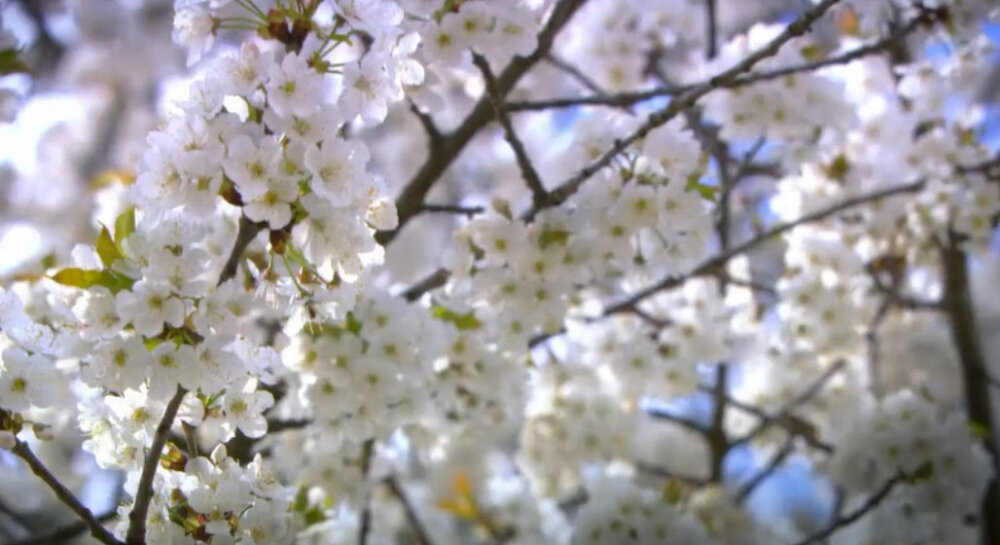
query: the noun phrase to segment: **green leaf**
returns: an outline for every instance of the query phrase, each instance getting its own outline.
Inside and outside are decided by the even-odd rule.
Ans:
[[[111,234],[106,227],[102,225],[95,245],[95,249],[105,267],[109,267],[117,260],[123,258],[118,246],[112,238]]]
[[[85,289],[97,285],[104,271],[96,270],[86,270],[78,268],[65,268],[55,273],[51,278],[58,283],[63,285]]]
[[[324,511],[318,507],[312,507],[304,512],[304,516],[306,525],[309,526],[323,522],[325,519]]]
[[[60,270],[51,276],[52,280],[63,285],[85,289],[95,286],[102,286],[114,293],[131,288],[135,280],[121,274],[108,270],[88,270],[72,267]]]
[[[704,199],[712,202],[716,202],[718,193],[721,189],[717,186],[709,185],[702,183],[697,180],[689,180],[685,187],[685,190],[692,190],[697,192]]]
[[[304,485],[300,485],[293,500],[292,508],[294,512],[304,513],[308,507],[308,488]]]
[[[435,305],[432,309],[432,316],[437,319],[454,324],[458,330],[472,330],[480,328],[482,324],[476,317],[473,311],[463,314],[458,313],[439,305]]]
[[[117,217],[114,224],[114,241],[120,250],[123,241],[135,231],[135,208],[131,206]]]
[[[8,75],[18,73],[30,73],[30,68],[19,58],[19,52],[15,49],[11,48],[0,51],[0,75]]]
[[[984,440],[989,440],[991,437],[991,433],[988,427],[983,424],[979,422],[973,421],[969,421],[967,425],[970,432],[973,436],[979,439]]]

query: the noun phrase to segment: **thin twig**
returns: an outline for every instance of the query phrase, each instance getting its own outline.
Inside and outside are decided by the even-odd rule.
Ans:
[[[790,434],[803,439],[808,446],[827,454],[831,454],[835,451],[833,446],[820,440],[810,431],[814,428],[810,423],[798,417],[790,416],[778,420],[774,423]],[[769,413],[761,408],[728,396],[727,403],[734,408],[762,420],[770,417]],[[713,385],[701,384],[699,390],[710,394],[714,389]]]
[[[883,500],[887,498],[893,489],[901,480],[898,476],[887,481],[876,493],[871,496],[861,505],[847,514],[839,517],[831,524],[826,528],[807,537],[794,544],[796,545],[809,545],[820,542],[831,536],[839,530],[852,524],[877,507]]]
[[[678,114],[694,106],[699,99],[713,91],[726,86],[764,60],[773,56],[789,41],[806,33],[818,19],[840,0],[823,0],[802,14],[766,45],[746,57],[739,63],[676,97],[665,107],[649,115],[646,122],[630,135],[615,140],[611,148],[596,160],[550,192],[549,197],[544,202],[544,207],[558,206],[572,196],[584,182],[597,172],[606,167],[616,157],[634,143],[643,138],[656,128],[668,122]],[[523,215],[524,219],[531,220],[543,207],[535,205]]]
[[[428,138],[429,153],[434,154],[440,146],[443,139],[443,136],[430,115],[424,112],[411,100],[409,100],[410,111],[418,118]]]
[[[891,304],[889,298],[884,298],[878,308],[865,333],[865,338],[868,350],[868,372],[871,392],[877,398],[881,398],[884,392],[884,388],[881,370],[881,349],[878,337],[878,331],[887,315]]]
[[[217,286],[220,286],[228,280],[234,278],[238,270],[239,264],[245,250],[263,228],[266,224],[262,222],[258,223],[248,219],[245,215],[241,215],[239,221],[237,235],[234,245],[220,274]]]
[[[886,302],[893,306],[909,310],[942,310],[942,301],[923,300],[916,297],[900,293],[898,289],[886,285],[875,271],[869,266],[869,274],[873,280],[873,284],[877,290],[885,297]]]
[[[197,436],[197,426],[192,426],[186,422],[182,422],[182,427],[184,434],[184,442],[187,447],[187,454],[193,458],[199,456],[199,444]]]
[[[753,429],[745,435],[735,441],[734,444],[743,444],[751,441],[776,423],[789,416],[798,408],[813,399],[834,376],[846,367],[846,360],[839,360],[830,367],[815,380],[802,392],[787,402],[776,412],[761,419]]]
[[[592,92],[599,95],[604,95],[605,91],[592,79],[575,66],[557,57],[550,52],[544,59],[551,64],[575,79],[586,88]]]
[[[88,524],[81,520],[67,525],[57,529],[43,536],[32,537],[11,543],[8,545],[59,545],[67,543],[74,538],[87,532],[90,528]],[[115,509],[94,517],[96,521],[103,523],[115,518],[119,515]]]
[[[25,530],[32,532],[36,529],[36,525],[21,514],[15,511],[5,504],[4,502],[0,501],[0,513],[4,514],[20,527]]]
[[[442,286],[447,282],[450,273],[446,268],[441,268],[436,270],[424,278],[402,292],[401,295],[408,301],[414,301],[418,299],[425,293]]]
[[[478,54],[473,54],[474,63],[483,75],[486,85],[486,92],[490,100],[497,120],[503,129],[506,140],[513,151],[522,177],[532,194],[532,202],[534,206],[543,206],[548,196],[540,177],[525,149],[523,142],[517,136],[507,112],[504,107],[497,81],[486,59]]]
[[[385,245],[392,241],[396,235],[422,208],[426,196],[443,173],[456,159],[475,134],[493,119],[491,97],[483,96],[458,128],[444,136],[436,153],[431,154],[395,200],[399,218],[397,227],[393,230],[377,232],[376,239],[380,244]],[[497,97],[502,101],[521,78],[527,72],[549,52],[556,36],[586,0],[560,0],[553,9],[548,21],[538,37],[536,50],[527,57],[516,57],[497,78]]]
[[[641,460],[637,460],[632,463],[639,472],[666,479],[675,480],[690,486],[698,487],[708,485],[710,480],[703,478],[678,474],[663,467],[650,464]]]
[[[485,212],[485,208],[481,206],[473,206],[469,207],[457,205],[439,204],[424,204],[421,209],[422,212],[437,213],[447,213],[465,215],[470,217]]]
[[[720,362],[716,367],[716,378],[712,393],[712,422],[705,435],[711,453],[711,481],[721,483],[723,479],[724,462],[733,445],[729,440],[724,427],[728,403],[727,389],[728,385],[728,365]]]
[[[705,0],[706,12],[706,23],[707,27],[706,31],[707,47],[706,55],[708,59],[713,59],[717,53],[718,33],[717,4],[716,0]]]
[[[649,407],[643,412],[654,419],[667,421],[678,425],[689,430],[697,433],[703,435],[708,431],[706,426],[694,420],[674,414],[662,408],[655,408]]]
[[[94,538],[107,545],[124,545],[114,535],[97,520],[91,511],[80,502],[71,491],[62,484],[35,455],[28,444],[16,439],[12,452],[27,463],[32,472],[46,483],[56,496],[78,516]]]
[[[144,460],[133,505],[128,517],[129,523],[125,541],[125,545],[145,545],[147,515],[153,495],[153,482],[155,475],[166,440],[167,435],[187,391],[184,387],[178,385],[176,392],[167,405],[154,433],[153,441]]]
[[[401,505],[410,527],[416,535],[417,545],[433,545],[427,531],[417,515],[413,506],[406,495],[400,484],[394,476],[389,476],[384,481],[391,493]]]
[[[607,316],[626,311],[646,298],[660,291],[681,285],[690,278],[707,274],[719,267],[724,266],[729,260],[746,252],[798,226],[822,220],[848,209],[892,196],[919,191],[925,187],[925,180],[893,187],[846,199],[827,207],[805,215],[793,221],[776,226],[701,263],[686,274],[667,277],[656,283],[641,290],[621,301],[607,306],[601,316]]]
[[[370,531],[372,518],[371,505],[371,491],[366,482],[362,509],[358,529],[358,545],[366,545]],[[370,473],[371,463],[374,453],[374,439],[368,439],[362,444],[361,463],[361,470],[364,481],[367,481]]]
[[[795,450],[794,435],[789,435],[780,450],[774,454],[768,463],[744,484],[740,488],[736,493],[734,499],[737,504],[743,504],[763,482],[773,475],[784,463]]]
[[[290,430],[296,430],[306,428],[314,423],[313,419],[306,418],[301,419],[289,419],[285,420],[277,419],[268,419],[267,422],[268,433],[273,433]]]
[[[833,66],[842,65],[864,57],[883,52],[920,27],[922,21],[918,18],[911,21],[896,32],[876,42],[844,53],[823,59],[771,70],[744,74],[715,86],[719,89],[733,89]],[[644,91],[631,91],[613,94],[599,94],[583,97],[558,98],[545,100],[508,102],[506,106],[510,112],[543,110],[584,106],[601,106],[626,107],[658,97],[679,95],[693,90],[706,84],[704,82],[684,85],[667,85]]]

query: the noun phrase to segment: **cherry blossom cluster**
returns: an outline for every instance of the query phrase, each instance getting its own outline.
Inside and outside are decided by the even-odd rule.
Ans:
[[[96,538],[109,544],[462,543],[648,544],[865,543],[913,543],[975,543],[983,525],[997,460],[987,447],[999,429],[967,393],[991,377],[976,336],[969,258],[986,262],[1000,207],[997,160],[982,139],[988,116],[974,88],[993,51],[978,24],[1000,15],[990,3],[967,0],[815,0],[792,24],[760,23],[719,31],[701,2],[690,0],[176,0],[173,37],[196,72],[179,100],[146,139],[133,173],[99,195],[89,240],[0,286],[0,446],[33,465],[32,446],[76,433],[99,467],[123,472],[127,494],[106,537],[84,518]],[[798,453],[840,496],[826,534],[754,518],[754,489]],[[726,461],[751,448],[757,477],[730,477]],[[907,42],[947,44],[945,55],[900,55]],[[553,99],[553,89],[583,98]]]
[[[974,539],[974,534],[961,529],[965,520],[978,518],[979,504],[988,484],[992,470],[989,455],[978,441],[976,427],[953,414],[942,415],[930,401],[911,391],[903,390],[879,400],[866,399],[852,416],[845,417],[839,431],[832,433],[839,447],[835,456],[829,461],[831,476],[851,491],[870,490],[877,485],[897,478],[899,483],[892,492],[892,500],[879,508],[872,522],[875,535],[864,539],[873,540],[895,529],[879,530],[879,526],[911,526],[920,540],[944,539],[956,534]]]

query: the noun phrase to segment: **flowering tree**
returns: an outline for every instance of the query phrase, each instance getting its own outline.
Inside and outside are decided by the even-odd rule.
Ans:
[[[991,51],[981,25],[1000,11],[988,0],[818,0],[793,8],[785,22],[745,24],[713,0],[177,0],[172,31],[194,74],[146,138],[125,138],[137,160],[115,164],[105,137],[70,171],[46,175],[88,178],[95,187],[41,213],[18,216],[49,236],[51,251],[8,272],[0,289],[0,436],[11,484],[0,484],[11,543],[63,542],[84,533],[103,544],[479,544],[1000,544],[1000,494],[992,375],[969,268],[985,262],[1000,209],[1000,161],[982,141],[990,120],[977,88]],[[828,513],[797,525],[752,513],[754,493],[791,459],[807,461]],[[82,449],[124,477],[114,510],[95,514],[80,499],[80,482],[51,445]],[[63,528],[34,529],[11,500],[13,488],[47,487],[79,520]],[[0,209],[23,212],[36,179],[10,172]],[[124,79],[103,96],[105,111],[121,117],[138,93]],[[30,68],[9,42],[0,54],[4,74]],[[728,469],[738,455],[755,459],[749,476]]]

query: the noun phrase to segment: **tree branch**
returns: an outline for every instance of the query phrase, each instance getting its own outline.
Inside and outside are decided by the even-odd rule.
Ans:
[[[423,204],[421,211],[423,212],[436,213],[447,213],[463,215],[471,217],[484,212],[486,208],[479,206],[475,206],[469,207],[457,205],[437,204]]]
[[[724,427],[726,412],[728,404],[727,388],[728,384],[728,365],[724,363],[719,363],[716,368],[716,378],[712,393],[713,408],[711,425],[705,435],[711,453],[711,481],[721,483],[723,479],[723,472],[725,459],[733,445],[729,440]]]
[[[248,219],[245,215],[241,215],[238,226],[237,236],[233,247],[220,275],[217,286],[220,286],[228,280],[235,277],[244,251],[264,227],[267,224],[263,222],[258,223]]]
[[[15,444],[12,453],[25,461],[33,473],[45,482],[62,503],[66,505],[78,516],[94,538],[107,545],[123,545],[118,539],[96,519],[92,512],[79,501],[72,492],[63,485],[34,454],[27,443],[15,439]]]
[[[707,428],[697,421],[673,414],[663,409],[657,408],[647,408],[644,412],[653,419],[664,420],[678,425],[684,428],[702,435],[707,434]]]
[[[474,135],[493,118],[490,97],[484,96],[477,103],[471,112],[457,129],[442,137],[440,148],[431,155],[398,196],[396,202],[399,220],[396,230],[377,232],[376,239],[382,245],[388,244],[413,216],[421,210],[426,196],[443,173],[455,160]],[[529,57],[516,57],[497,78],[497,97],[502,101],[524,74],[548,53],[557,34],[586,0],[560,0],[554,9],[545,27],[539,34],[537,49]]]
[[[165,408],[164,413],[156,429],[151,446],[145,457],[132,509],[129,514],[129,525],[126,536],[125,545],[145,545],[147,515],[153,494],[153,482],[167,436],[182,401],[187,392],[185,388],[178,386],[177,390]]]
[[[389,476],[384,481],[391,493],[397,500],[403,509],[405,515],[410,527],[416,535],[416,545],[434,545],[421,521],[417,516],[412,504],[409,500],[401,486],[394,476]]]
[[[966,409],[970,422],[987,431],[986,437],[983,442],[991,457],[994,473],[984,496],[981,509],[982,534],[981,543],[985,545],[995,545],[1000,542],[1000,459],[994,442],[998,430],[993,420],[989,383],[982,377],[989,376],[987,362],[980,345],[980,338],[971,299],[967,259],[955,234],[949,233],[949,239],[942,245],[941,255],[944,283],[943,306],[948,317],[952,339],[959,356],[965,393]]]
[[[638,472],[647,474],[666,479],[672,479],[691,486],[698,487],[706,485],[710,483],[707,479],[685,475],[681,475],[673,472],[665,468],[647,463],[640,460],[632,462]]]
[[[543,206],[548,195],[537,171],[532,163],[522,142],[518,137],[504,107],[497,81],[490,68],[487,60],[479,54],[473,54],[474,63],[483,75],[486,85],[486,93],[490,100],[496,117],[504,132],[506,140],[514,152],[518,166],[524,180],[532,194],[532,200],[533,206]]]
[[[429,153],[433,155],[440,146],[443,136],[430,115],[420,110],[418,106],[411,100],[409,100],[409,106],[411,111],[419,120],[428,138]]]
[[[880,489],[857,508],[849,513],[838,518],[826,528],[799,541],[794,545],[810,545],[814,543],[820,542],[831,536],[839,530],[852,524],[877,507],[883,500],[887,498],[896,485],[901,481],[901,478],[896,477],[886,482]]]
[[[822,441],[809,431],[814,428],[810,423],[798,417],[790,416],[778,420],[774,423],[780,426],[789,434],[803,439],[807,445],[826,454],[830,454],[834,452],[833,446]],[[734,408],[761,419],[767,419],[770,415],[764,410],[751,404],[743,402],[731,397],[727,397],[727,403]],[[713,392],[714,386],[703,384],[699,386],[698,390],[709,393]]]
[[[564,202],[577,191],[579,187],[594,174],[608,165],[611,161],[635,142],[643,138],[656,128],[668,122],[678,114],[692,107],[701,98],[712,91],[729,85],[743,74],[751,70],[757,63],[776,54],[789,41],[806,33],[818,19],[840,0],[822,0],[802,14],[766,45],[746,57],[734,66],[677,96],[665,107],[649,115],[646,122],[631,134],[624,138],[616,139],[613,146],[599,158],[550,192],[544,207],[556,206]],[[543,207],[533,206],[523,217],[530,221]]]
[[[733,443],[738,444],[747,443],[761,434],[777,422],[792,416],[793,411],[814,398],[820,392],[830,379],[842,370],[846,365],[846,360],[839,360],[830,367],[805,390],[787,402],[776,412],[761,419],[755,427],[748,433]]]
[[[772,457],[766,466],[756,473],[736,492],[734,500],[738,504],[743,504],[761,484],[775,473],[795,450],[794,435],[789,435],[781,449],[776,453]]]
[[[848,209],[899,194],[917,192],[925,186],[926,181],[918,181],[873,192],[868,194],[846,199],[840,202],[803,216],[797,220],[779,225],[725,251],[701,263],[686,274],[666,277],[655,284],[641,290],[621,301],[605,308],[602,317],[627,311],[648,297],[662,290],[672,288],[682,284],[690,278],[710,273],[716,269],[725,265],[729,260],[746,252],[789,230],[802,225],[822,220]]]
[[[923,22],[920,18],[915,18],[895,32],[878,41],[832,57],[767,71],[743,74],[718,84],[715,89],[733,89],[833,66],[845,64],[864,57],[883,52],[919,28]],[[645,91],[633,91],[611,94],[599,94],[583,97],[559,98],[545,100],[508,102],[506,107],[509,112],[532,111],[581,106],[601,106],[626,107],[658,97],[683,94],[704,86],[707,82],[683,85],[664,85]]]
[[[408,301],[414,301],[418,299],[425,293],[442,286],[446,283],[451,273],[446,268],[439,268],[420,281],[403,291],[400,295]]]
[[[705,0],[706,14],[706,34],[707,48],[706,55],[708,59],[712,59],[716,56],[717,52],[718,35],[717,4],[716,0]]]
[[[366,484],[358,530],[358,545],[366,545],[370,531],[372,518],[371,507],[371,492]],[[371,467],[371,463],[374,453],[374,439],[368,439],[362,444],[361,463],[361,470],[364,481],[368,479]]]
[[[85,521],[81,520],[57,529],[47,535],[27,538],[19,541],[14,542],[8,545],[57,545],[64,544],[76,537],[87,532],[91,526]],[[94,517],[97,522],[102,523],[116,518],[118,515],[115,509]]]

